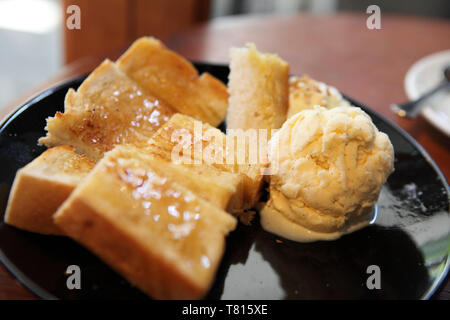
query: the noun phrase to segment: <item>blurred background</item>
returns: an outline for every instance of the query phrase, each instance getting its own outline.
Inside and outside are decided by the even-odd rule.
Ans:
[[[343,11],[355,11],[364,12],[369,5],[374,4],[379,5],[383,13],[429,16],[444,19],[450,19],[450,0],[386,0],[382,1],[368,0],[210,0],[27,0],[0,0],[0,108],[9,104],[38,85],[53,77],[65,65],[79,61],[87,56],[98,55],[105,55],[115,49],[124,48],[140,35],[153,35],[166,41],[178,33],[200,23],[231,15],[296,14],[300,12],[316,15],[329,15]],[[67,30],[65,21],[69,15],[66,10],[72,3],[80,6],[82,26],[81,30]]]

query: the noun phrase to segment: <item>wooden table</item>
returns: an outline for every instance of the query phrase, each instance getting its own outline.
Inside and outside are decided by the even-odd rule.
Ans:
[[[290,63],[292,74],[308,74],[312,77],[335,86],[343,92],[373,108],[406,130],[426,149],[442,170],[448,180],[450,176],[450,140],[420,117],[414,120],[401,119],[390,112],[390,103],[407,101],[403,85],[403,79],[409,67],[420,58],[429,54],[450,48],[450,21],[382,14],[382,30],[370,30],[366,28],[367,14],[342,14],[327,16],[302,15],[288,16],[241,16],[221,18],[185,31],[170,40],[167,45],[191,60],[221,63],[227,63],[230,46],[240,46],[248,42],[254,42],[260,50],[277,53]],[[0,299],[32,299],[36,297],[17,282],[4,268],[0,266]],[[93,57],[67,67],[49,83],[42,85],[40,89],[92,70],[105,56]],[[433,298],[438,299],[450,299],[450,282],[448,278]],[[14,105],[0,112],[0,117],[15,109],[26,99],[23,98]],[[107,54],[109,58],[116,59],[123,49]]]

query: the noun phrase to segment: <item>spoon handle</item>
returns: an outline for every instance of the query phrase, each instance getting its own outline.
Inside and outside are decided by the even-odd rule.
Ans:
[[[401,117],[405,117],[412,118],[416,117],[424,106],[426,105],[421,103],[437,92],[441,90],[446,88],[450,88],[450,81],[444,80],[441,84],[426,93],[417,99],[403,104],[393,104],[391,107],[392,111]]]

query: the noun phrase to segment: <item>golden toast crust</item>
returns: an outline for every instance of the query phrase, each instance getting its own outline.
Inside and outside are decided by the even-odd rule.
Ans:
[[[154,95],[170,104],[176,111],[190,116],[215,126],[219,125],[225,117],[228,105],[228,95],[226,85],[208,73],[204,73],[199,77],[198,72],[190,62],[176,53],[168,49],[158,40],[154,38],[145,37],[135,41],[132,45],[117,61],[118,68]]]
[[[115,145],[124,143],[145,144],[148,139],[173,113],[173,109],[167,104],[151,95],[121,72],[113,62],[106,60],[81,84],[77,91],[70,89],[65,97],[65,113],[56,113],[55,117],[47,119],[47,135],[38,141],[48,147],[59,145],[73,145],[77,152],[85,154],[94,159],[100,159],[104,152],[111,150]]]
[[[139,149],[130,145],[122,145],[107,153],[90,174],[75,190],[54,216],[56,224],[69,236],[83,244],[103,259],[112,267],[152,297],[162,299],[194,299],[204,296],[212,283],[224,250],[226,234],[236,227],[236,220],[230,215],[207,202],[188,190],[173,179],[162,174],[163,170],[157,169]]]
[[[17,172],[10,194],[5,215],[5,222],[18,228],[29,231],[45,234],[62,235],[63,233],[54,223],[52,217],[59,207],[68,197],[72,191],[77,185],[88,173],[95,166],[95,162],[85,156],[78,155],[74,152],[72,147],[66,146],[60,146],[47,150],[22,169]]]
[[[310,109],[317,105],[323,106],[327,108],[332,108],[338,106],[350,106],[349,102],[343,98],[339,91],[335,88],[313,79],[306,75],[300,76],[302,77],[291,76],[289,80],[289,107],[287,117],[288,118],[301,111],[306,109]]]
[[[75,198],[74,200],[66,202],[55,217],[55,221],[67,235],[83,245],[105,261],[108,265],[146,293],[157,299],[198,299],[202,297],[205,290],[179,274],[172,264],[168,263],[158,255],[151,253],[138,241],[116,224],[104,217],[90,206],[85,204],[82,200]]]
[[[254,206],[259,198],[263,179],[261,171],[265,166],[265,164],[240,164],[236,161],[232,163],[227,162],[227,156],[236,159],[235,150],[226,150],[227,139],[232,139],[219,130],[203,122],[201,134],[205,134],[208,130],[223,141],[214,147],[225,150],[218,158],[214,157],[202,156],[200,163],[195,164],[194,146],[192,146],[191,151],[187,158],[191,159],[192,164],[187,166],[195,168],[196,166],[211,167],[221,171],[240,175],[241,181],[237,187],[237,189],[229,203],[228,211],[235,213],[245,210]],[[180,133],[187,133],[191,135],[192,140],[194,139],[196,127],[195,119],[188,116],[177,113],[157,131],[148,142],[161,154],[170,155],[176,147],[178,143],[172,139]],[[206,140],[201,140],[201,149],[204,150],[217,143],[216,139]],[[184,150],[180,149],[180,157],[184,156]],[[246,148],[250,145],[246,144]]]

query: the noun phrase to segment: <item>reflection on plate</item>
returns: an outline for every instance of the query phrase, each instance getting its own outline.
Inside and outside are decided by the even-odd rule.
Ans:
[[[298,243],[283,239],[262,230],[257,219],[250,227],[241,225],[228,237],[226,251],[214,284],[207,298],[220,299],[370,299],[429,298],[444,278],[449,267],[450,235],[449,188],[443,176],[421,147],[407,135],[380,116],[349,98],[352,103],[365,109],[379,129],[389,135],[396,153],[395,171],[389,178],[382,190],[378,204],[378,216],[375,223],[366,228],[332,242]],[[27,103],[0,127],[0,219],[0,258],[9,270],[26,286],[42,298],[81,299],[111,298],[120,299],[146,299],[145,295],[130,285],[95,256],[72,240],[61,237],[39,235],[19,230],[3,223],[3,216],[10,188],[16,171],[39,155],[45,149],[36,145],[38,138],[44,134],[45,118],[62,109],[65,94],[70,87],[77,87],[85,78],[81,77],[49,90]],[[69,290],[66,286],[66,268],[73,264],[80,266],[82,274],[82,290]],[[381,273],[381,289],[368,289],[366,283],[370,273],[366,272],[370,265],[379,266]],[[203,64],[195,64],[200,72],[208,71],[220,79],[227,82],[228,67]]]
[[[414,100],[418,98],[428,91],[434,88],[444,79],[443,70],[450,65],[450,49],[430,55],[423,58],[416,62],[408,71],[405,78],[405,88],[407,95],[410,100]],[[441,90],[428,100],[425,107],[422,111],[422,115],[432,124],[438,129],[450,137],[450,90]]]

